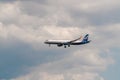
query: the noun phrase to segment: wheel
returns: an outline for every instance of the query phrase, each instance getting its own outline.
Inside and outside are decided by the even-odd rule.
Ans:
[[[66,48],[66,45],[64,45],[64,48]]]
[[[49,43],[49,48],[51,46]]]
[[[70,47],[70,45],[67,46]]]

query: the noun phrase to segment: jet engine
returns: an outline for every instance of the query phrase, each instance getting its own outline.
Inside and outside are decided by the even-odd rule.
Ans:
[[[63,46],[63,44],[57,44],[58,48],[59,47]]]

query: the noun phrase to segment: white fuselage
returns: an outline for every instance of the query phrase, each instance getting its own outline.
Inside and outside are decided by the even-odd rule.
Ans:
[[[82,39],[82,36],[76,39],[73,40],[47,40],[43,43],[51,45],[51,44],[57,45],[58,47],[64,46],[64,48],[66,48],[66,46],[70,47],[70,45],[82,45],[90,42],[90,40],[88,40],[88,36],[89,36],[89,34],[86,34],[83,39]],[[82,40],[81,40],[82,39]]]
[[[72,41],[70,40],[46,40],[45,43],[52,44],[53,44],[56,43],[54,44],[59,43],[66,43]],[[83,41],[80,40],[76,40],[78,41],[74,41],[73,43],[79,43]]]

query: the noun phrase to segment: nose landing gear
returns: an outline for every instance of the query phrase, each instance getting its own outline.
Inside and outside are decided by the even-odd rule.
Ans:
[[[64,45],[64,48],[66,48],[66,45]]]

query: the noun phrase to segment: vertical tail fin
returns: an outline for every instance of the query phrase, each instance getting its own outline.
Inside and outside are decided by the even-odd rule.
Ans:
[[[82,42],[87,42],[88,40],[89,34],[86,34],[83,39]]]

